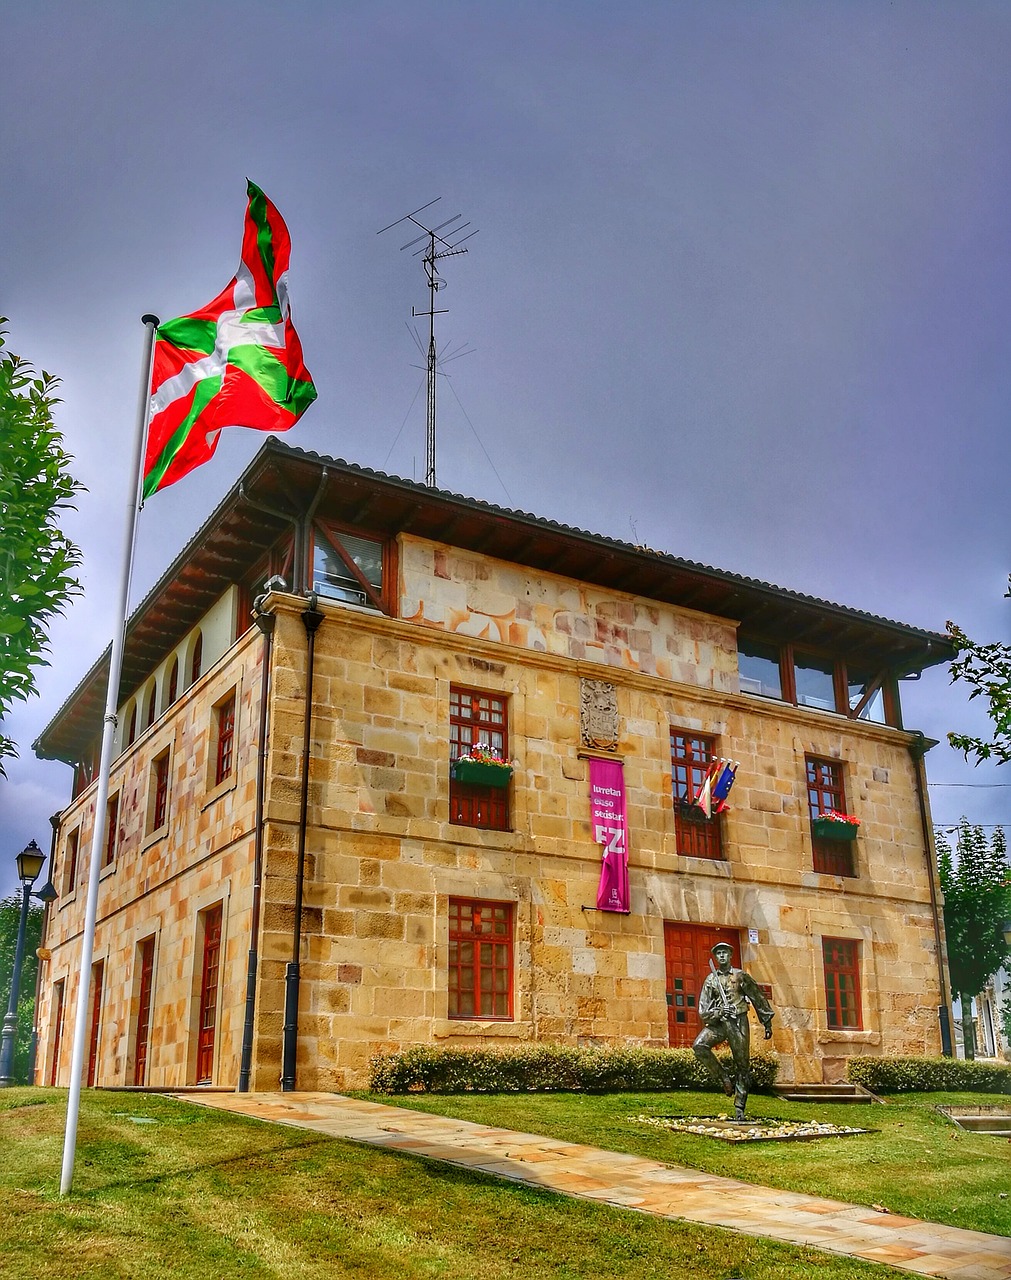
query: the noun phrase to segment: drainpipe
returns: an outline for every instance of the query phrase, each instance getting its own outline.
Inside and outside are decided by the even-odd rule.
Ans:
[[[943,1057],[954,1057],[950,1018],[950,1004],[948,996],[945,968],[945,954],[942,939],[940,910],[937,889],[937,873],[934,859],[932,834],[926,808],[926,780],[924,757],[929,748],[928,741],[922,732],[915,730],[915,741],[908,745],[916,776],[918,804],[922,831],[930,898],[941,1003],[938,1007],[938,1014]]]
[[[264,637],[261,677],[259,731],[256,783],[256,806],[254,844],[254,873],[245,1003],[245,1015],[241,1048],[238,1092],[249,1092],[255,1014],[255,996],[258,961],[258,940],[261,904],[263,853],[263,819],[267,738],[268,695],[273,635],[276,619],[274,614],[261,611],[263,596],[259,596],[254,603],[254,622]]]
[[[42,979],[43,958],[39,954],[36,972],[32,1030],[30,1035],[27,1078],[30,1085],[35,1085],[35,1075],[39,1034],[39,1009]],[[49,885],[52,886],[52,877],[55,866],[56,847],[61,817],[59,812],[50,817],[52,832],[49,860]],[[55,897],[55,892],[53,898],[45,897],[39,947],[40,952],[45,947],[51,904]]]
[[[317,607],[318,600],[315,591],[308,594],[308,608],[301,614],[307,637],[307,667],[306,676],[301,791],[295,894],[292,957],[286,971],[281,1087],[283,1092],[291,1092],[295,1088],[299,1006],[301,929],[311,750],[311,720],[313,697],[314,657],[315,634],[325,616]]]

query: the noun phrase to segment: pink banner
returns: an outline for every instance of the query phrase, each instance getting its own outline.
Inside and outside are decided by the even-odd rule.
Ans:
[[[589,761],[591,820],[594,841],[603,846],[603,858],[596,905],[599,910],[623,913],[630,913],[628,871],[626,806],[623,767],[621,762],[591,757]]]

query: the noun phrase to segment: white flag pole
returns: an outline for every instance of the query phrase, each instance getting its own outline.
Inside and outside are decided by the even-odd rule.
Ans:
[[[60,1194],[65,1195],[70,1191],[73,1178],[94,946],[100,868],[112,756],[117,719],[118,700],[125,642],[143,459],[147,429],[153,347],[158,318],[152,315],[143,315],[142,320],[146,330],[131,479],[124,534],[123,562],[117,613],[117,629],[113,637],[90,857],[86,908],[76,1010]]]

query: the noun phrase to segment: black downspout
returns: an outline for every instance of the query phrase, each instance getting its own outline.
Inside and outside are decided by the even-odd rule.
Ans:
[[[317,597],[315,591],[308,594],[309,607],[301,614],[307,637],[307,660],[301,790],[294,914],[292,956],[286,971],[282,1058],[281,1090],[290,1093],[295,1088],[297,1051],[301,929],[311,750],[311,722],[313,694],[315,633],[325,617],[317,607]]]
[[[35,1085],[35,1073],[39,1035],[39,1003],[40,999],[43,959],[39,956],[36,971],[32,1029],[29,1044],[27,1080],[30,1085]],[[57,813],[49,817],[52,833],[49,861],[49,882],[51,885],[55,864],[55,857],[61,814]],[[48,898],[44,903],[39,950],[45,946],[51,903]]]
[[[932,916],[941,1000],[938,1010],[942,1055],[946,1057],[954,1057],[945,971],[945,955],[941,934],[940,913],[936,882],[936,868],[933,858],[933,842],[925,803],[926,783],[924,757],[928,748],[926,737],[917,730],[915,742],[908,744],[916,775],[917,793],[930,895]]]
[[[258,942],[261,902],[263,856],[263,819],[267,738],[268,695],[273,633],[276,619],[273,614],[260,611],[261,596],[254,604],[255,613],[254,622],[264,636],[261,678],[259,732],[256,784],[256,804],[254,846],[254,873],[245,1003],[245,1015],[241,1048],[238,1092],[249,1092],[255,1016],[255,998],[258,961]]]

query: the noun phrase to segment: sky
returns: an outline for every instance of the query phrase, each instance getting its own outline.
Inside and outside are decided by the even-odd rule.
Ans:
[[[166,319],[201,307],[226,285],[238,263],[247,176],[272,197],[291,231],[293,313],[320,397],[286,439],[294,445],[422,481],[425,467],[425,378],[410,326],[428,303],[422,270],[403,230],[377,231],[432,199],[437,222],[458,213],[480,231],[444,268],[437,336],[442,352],[468,348],[439,381],[438,486],[746,575],[934,631],[953,619],[978,640],[1008,640],[1011,288],[1011,6],[972,0],[653,2],[444,0],[438,5],[334,1],[24,3],[6,8],[0,63],[0,303],[10,348],[63,379],[57,420],[85,491],[64,526],[83,551],[82,595],[51,629],[51,665],[39,677],[40,694],[5,721],[21,750],[0,784],[0,896],[15,889],[14,856],[33,837],[48,851],[51,816],[70,800],[70,769],[36,760],[30,746],[112,637],[146,311]],[[942,741],[926,758],[937,822],[1011,823],[1011,769],[968,764],[943,741],[948,730],[986,731],[985,714],[940,667],[902,687],[905,724]],[[213,462],[149,501],[140,519],[132,602],[140,600],[263,444],[258,432],[226,432]]]

